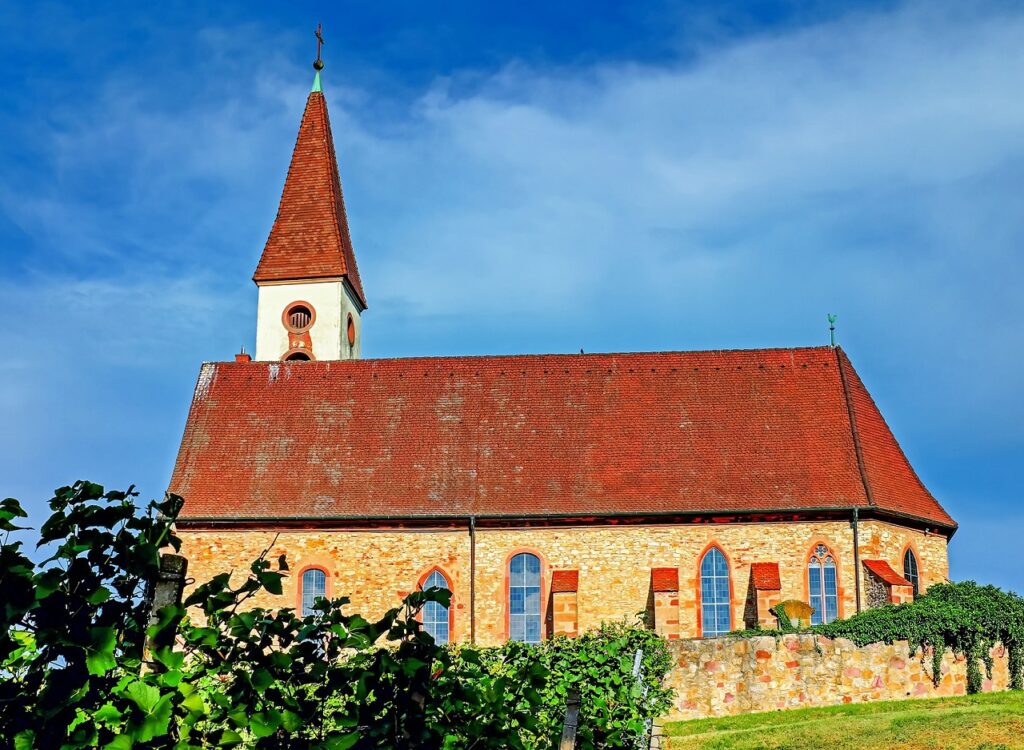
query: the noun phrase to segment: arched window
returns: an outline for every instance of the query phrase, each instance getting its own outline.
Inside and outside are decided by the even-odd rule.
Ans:
[[[905,553],[903,562],[904,576],[911,584],[913,589],[913,594],[916,598],[919,594],[919,577],[918,564],[915,556],[912,550],[908,548]]]
[[[811,619],[811,625],[829,623],[838,618],[837,570],[834,558],[830,550],[824,544],[818,544],[811,555],[808,563],[809,603],[814,609]]]
[[[704,556],[700,564],[701,628],[703,638],[727,634],[731,629],[729,566],[721,550],[713,546]]]
[[[299,351],[292,351],[286,355],[285,361],[293,362],[300,361],[310,361],[310,357],[307,352]]]
[[[511,639],[529,643],[539,643],[541,639],[541,616],[540,561],[537,556],[529,553],[519,553],[510,560],[509,581],[509,635]]]
[[[422,611],[422,621],[423,629],[431,635],[437,644],[448,644],[450,637],[450,615],[449,608],[438,602],[431,601],[426,603]],[[420,587],[424,590],[435,588],[451,590],[446,578],[440,571],[435,569],[427,577]]]
[[[325,570],[317,568],[310,568],[303,572],[301,579],[301,616],[305,617],[313,613],[313,606],[317,599],[326,597],[326,585],[327,579]]]

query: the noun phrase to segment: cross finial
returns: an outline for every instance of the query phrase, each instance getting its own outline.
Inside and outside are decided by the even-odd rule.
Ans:
[[[324,64],[321,58],[321,51],[324,40],[322,34],[322,24],[318,23],[315,33],[315,36],[317,40],[317,57],[313,64],[314,69],[318,72],[324,68]]]
[[[829,323],[830,339],[830,345],[833,349],[836,346],[835,325],[837,319],[837,315],[830,313],[826,315]]]

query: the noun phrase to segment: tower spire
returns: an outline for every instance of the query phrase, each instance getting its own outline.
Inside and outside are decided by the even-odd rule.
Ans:
[[[321,25],[316,28],[317,53],[313,86],[308,96],[277,213],[253,278],[259,288],[256,359],[261,360],[357,359],[361,349],[361,314],[367,306],[352,245],[327,107],[320,83],[320,73],[324,65],[321,55],[323,42]]]

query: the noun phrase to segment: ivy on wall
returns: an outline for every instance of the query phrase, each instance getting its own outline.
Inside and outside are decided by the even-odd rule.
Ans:
[[[1024,690],[1024,598],[996,587],[969,582],[936,584],[912,602],[870,609],[847,619],[809,628],[794,628],[785,608],[773,609],[784,632],[809,632],[832,638],[847,638],[859,646],[908,640],[912,652],[922,649],[922,655],[931,654],[933,681],[937,686],[941,678],[941,662],[947,648],[967,660],[968,693],[978,693],[982,687],[982,663],[991,679],[993,646],[1000,644],[1007,649],[1011,689]]]

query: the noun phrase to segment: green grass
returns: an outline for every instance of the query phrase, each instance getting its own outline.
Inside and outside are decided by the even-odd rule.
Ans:
[[[755,714],[724,718],[668,723],[664,728],[669,750],[818,750],[848,748],[860,750],[989,750],[1024,749],[1024,692],[1001,692],[967,697],[870,703]]]

